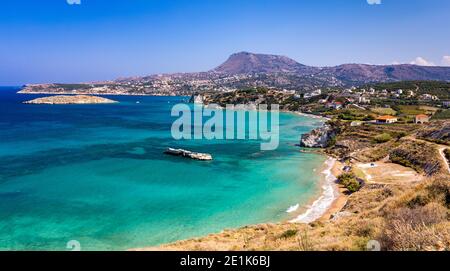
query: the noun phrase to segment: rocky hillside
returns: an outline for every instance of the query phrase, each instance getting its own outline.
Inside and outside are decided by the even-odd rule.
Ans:
[[[338,79],[349,84],[358,84],[372,82],[387,82],[398,81],[421,80],[425,80],[450,81],[450,67],[429,67],[413,65],[377,65],[355,64],[346,64],[338,66],[323,69],[321,73],[331,74]]]
[[[434,121],[421,130],[417,133],[417,137],[425,140],[432,141],[436,143],[448,145],[450,146],[450,122],[448,121]]]
[[[263,54],[255,54],[247,52],[240,52],[230,56],[228,60],[213,70],[213,72],[228,74],[264,73],[295,73],[301,75],[313,74],[318,72],[319,68],[312,67],[301,64],[290,58],[283,56]]]

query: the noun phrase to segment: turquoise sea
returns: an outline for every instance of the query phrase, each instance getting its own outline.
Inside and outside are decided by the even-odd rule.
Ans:
[[[26,105],[22,102],[42,95],[17,95],[18,88],[2,87],[0,91],[0,250],[66,250],[67,241],[74,240],[80,242],[82,250],[121,250],[155,245],[203,235],[250,224],[281,221],[291,219],[298,214],[285,212],[289,207],[298,204],[305,206],[321,193],[321,169],[325,161],[323,156],[303,153],[295,146],[302,134],[321,124],[319,120],[286,113],[280,114],[280,147],[274,151],[260,151],[260,142],[245,140],[215,140],[177,141],[171,138],[170,127],[175,118],[169,116],[172,106],[188,98],[180,97],[105,96],[121,102],[108,105]],[[212,154],[215,159],[209,163],[162,155],[166,147],[178,147]]]

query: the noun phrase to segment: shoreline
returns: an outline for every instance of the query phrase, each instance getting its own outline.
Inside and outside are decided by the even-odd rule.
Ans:
[[[321,193],[315,199],[311,204],[306,206],[306,210],[295,218],[288,221],[290,223],[302,223],[306,224],[314,222],[322,219],[330,213],[330,211],[334,211],[336,208],[336,203],[341,196],[341,191],[336,183],[337,175],[338,175],[336,171],[340,169],[339,166],[340,163],[335,158],[328,156],[324,164],[325,168],[320,174],[324,175],[321,182]],[[332,212],[331,216],[333,214],[336,212]]]
[[[327,121],[331,120],[330,118],[318,115],[311,114],[297,111],[285,111],[288,112],[298,115],[312,118]]]

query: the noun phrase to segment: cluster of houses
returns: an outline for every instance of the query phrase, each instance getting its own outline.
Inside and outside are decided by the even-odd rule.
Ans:
[[[376,123],[379,124],[390,124],[398,122],[398,118],[394,116],[388,115],[384,115],[386,116],[380,116],[376,119]],[[421,124],[428,123],[430,120],[430,116],[424,114],[420,114],[415,116],[415,123],[417,124]]]

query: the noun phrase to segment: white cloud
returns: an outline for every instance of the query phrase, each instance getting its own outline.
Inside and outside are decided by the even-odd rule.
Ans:
[[[382,0],[367,0],[367,3],[370,5],[380,5]]]
[[[450,56],[443,56],[442,60],[442,64],[445,66],[450,66]]]
[[[432,62],[427,60],[422,57],[417,57],[416,59],[411,62],[410,63],[410,64],[422,66],[434,66],[436,65]]]
[[[80,5],[81,4],[81,0],[66,0],[69,5],[75,5],[73,4]]]

